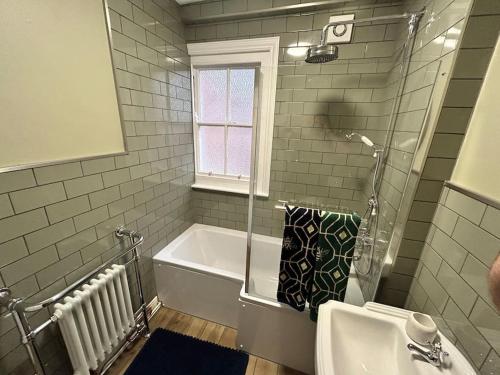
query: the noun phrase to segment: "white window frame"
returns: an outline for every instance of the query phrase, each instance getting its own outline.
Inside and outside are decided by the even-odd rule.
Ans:
[[[275,105],[279,51],[279,37],[260,38],[188,44],[188,52],[191,57],[191,67],[193,115],[193,130],[195,146],[195,182],[191,187],[202,189],[244,194],[249,194],[249,185],[247,180],[222,176],[211,176],[198,172],[198,138],[198,129],[196,121],[196,78],[194,73],[197,68],[220,66],[235,66],[252,65],[257,66],[258,83],[256,87],[258,95],[258,105],[257,116],[253,130],[258,127],[257,138],[258,156],[256,162],[256,174],[254,192],[256,196],[269,197],[270,169],[271,163]]]
[[[260,68],[254,64],[245,64],[241,63],[235,65],[231,64],[219,65],[197,65],[192,71],[193,88],[200,86],[199,75],[200,71],[214,69],[223,70],[227,70],[228,86],[227,95],[229,95],[229,88],[230,82],[229,70],[241,68],[255,69],[254,96],[254,105],[251,125],[238,124],[234,122],[214,123],[208,123],[200,120],[198,113],[200,111],[199,104],[199,92],[193,89],[193,131],[194,141],[196,177],[196,184],[195,188],[202,186],[215,189],[223,188],[224,191],[248,193],[249,180],[250,176],[234,176],[223,174],[201,172],[198,168],[200,162],[199,143],[199,132],[202,127],[208,127],[212,126],[224,128],[226,147],[225,159],[224,163],[227,168],[227,139],[229,127],[237,127],[255,129],[257,122],[257,115],[258,113],[256,109],[258,101],[258,77]],[[229,112],[229,107],[225,109]],[[253,132],[252,134],[252,142],[253,140]]]

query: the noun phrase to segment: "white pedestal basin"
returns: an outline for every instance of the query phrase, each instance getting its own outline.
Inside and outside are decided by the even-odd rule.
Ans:
[[[320,307],[319,312],[316,339],[316,375],[427,375],[476,375],[475,371],[454,345],[438,331],[438,337],[441,341],[443,350],[449,353],[442,366],[436,367],[426,361],[420,356],[413,353],[406,346],[410,343],[416,344],[406,335],[405,326],[409,311],[375,303],[368,303],[360,307],[334,301],[330,301]]]

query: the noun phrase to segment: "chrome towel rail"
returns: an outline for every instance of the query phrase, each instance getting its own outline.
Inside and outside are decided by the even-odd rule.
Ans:
[[[293,206],[309,207],[321,210],[335,211],[343,213],[351,213],[355,212],[351,208],[343,206],[331,206],[320,204],[316,204],[309,202],[297,202],[282,200],[278,200],[278,204],[273,207],[278,210],[285,210],[286,205]]]
[[[120,226],[115,233],[117,237],[123,237],[124,235],[133,236],[132,243],[124,252],[117,255],[106,262],[99,267],[88,273],[58,293],[47,299],[36,304],[25,306],[24,309],[27,312],[34,312],[51,305],[65,296],[75,289],[82,285],[94,275],[104,270],[112,264],[133,250],[138,246],[143,243],[143,237],[136,232],[132,232]]]
[[[116,228],[115,235],[119,238],[128,237],[131,243],[126,249],[99,266],[56,294],[40,302],[33,304],[27,304],[24,298],[14,298],[9,288],[0,288],[0,307],[6,308],[12,316],[19,331],[21,336],[21,341],[26,349],[36,375],[45,375],[46,373],[42,363],[42,359],[34,340],[37,335],[46,328],[58,320],[52,315],[48,320],[36,327],[32,328],[27,318],[27,313],[32,313],[51,306],[84,284],[97,274],[116,262],[128,255],[132,253],[132,258],[127,260],[122,264],[126,267],[131,264],[134,264],[134,271],[139,291],[140,307],[134,314],[136,321],[136,325],[121,346],[112,357],[102,364],[97,372],[99,374],[103,374],[127,347],[141,335],[149,337],[149,324],[147,314],[147,305],[145,303],[139,266],[139,262],[140,256],[138,248],[144,241],[143,237],[140,233],[129,230],[123,227]]]
[[[278,200],[278,204],[273,207],[278,210],[286,210],[286,205],[292,206],[297,205],[303,207],[311,207],[316,209],[323,210],[334,211],[347,214],[353,214],[355,211],[350,208],[343,206],[339,206],[317,205],[306,202],[291,202],[284,200]],[[355,237],[357,242],[357,246],[362,249],[366,246],[374,246],[375,239],[369,235],[369,234],[366,230],[367,223],[366,219],[362,219],[362,225],[359,232],[358,236]],[[355,255],[353,260],[357,261],[361,259],[361,255]]]

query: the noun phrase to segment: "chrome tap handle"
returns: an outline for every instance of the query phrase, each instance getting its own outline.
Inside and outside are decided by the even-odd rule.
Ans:
[[[441,364],[445,363],[446,359],[449,355],[449,353],[445,351],[443,351],[439,353],[439,360]]]
[[[443,363],[442,359],[449,354],[442,351],[440,343],[432,344],[432,350],[427,351],[413,344],[409,343],[407,346],[411,352],[415,352],[425,359],[427,362],[436,367],[441,367],[442,363]]]
[[[442,345],[440,341],[436,341],[438,342],[434,343],[435,344],[429,343],[429,345],[432,345],[432,353],[439,358],[439,360],[442,364],[445,360],[445,358],[449,356],[449,353],[445,351],[442,350]]]

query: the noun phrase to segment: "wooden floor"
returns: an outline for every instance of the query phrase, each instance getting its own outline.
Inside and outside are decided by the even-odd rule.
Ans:
[[[232,348],[236,348],[236,340],[237,330],[179,312],[168,308],[161,308],[155,315],[150,323],[151,331],[159,327],[167,329],[221,345]],[[264,359],[250,355],[246,375],[302,375],[302,373]],[[140,350],[146,341],[142,338],[129,350],[124,352],[121,356],[108,371],[106,375],[119,375],[123,374],[131,362]]]

